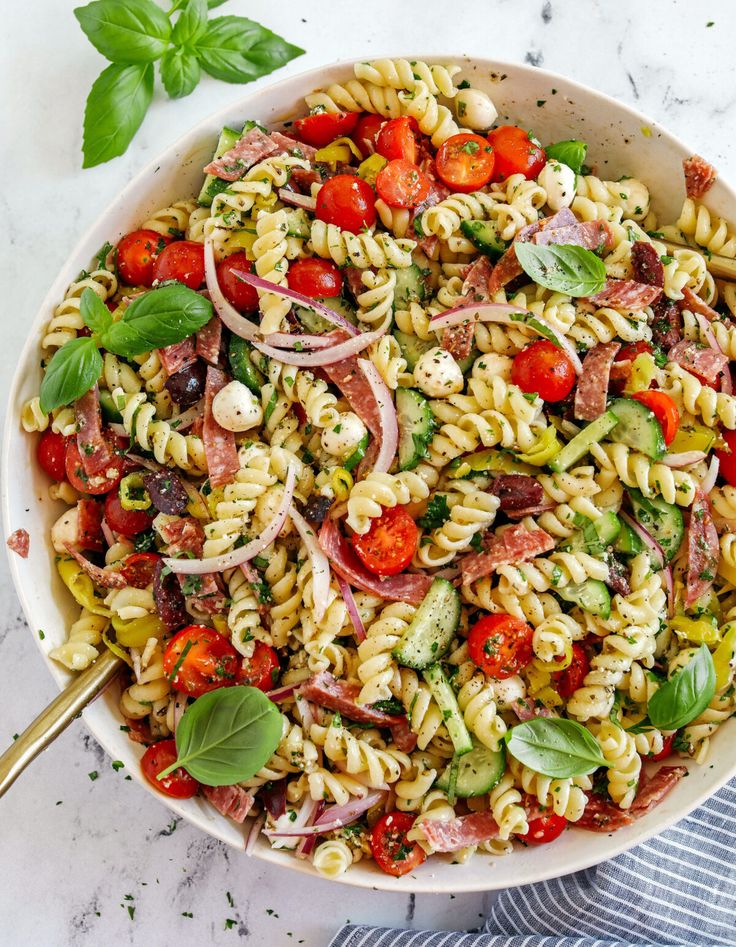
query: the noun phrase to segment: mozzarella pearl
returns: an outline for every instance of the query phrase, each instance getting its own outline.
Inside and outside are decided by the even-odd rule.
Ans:
[[[456,115],[463,126],[475,131],[485,130],[491,127],[497,118],[498,113],[490,97],[484,92],[478,89],[468,88],[459,91],[455,99]]]
[[[464,377],[460,367],[450,353],[438,346],[421,355],[414,368],[414,379],[421,391],[431,397],[442,397],[461,392],[464,385]]]
[[[346,412],[339,414],[337,423],[323,429],[321,436],[321,444],[326,453],[341,459],[346,458],[354,452],[367,432],[362,420],[354,412]]]
[[[54,524],[51,530],[51,539],[53,547],[56,553],[67,556],[68,552],[64,543],[68,543],[74,547],[78,547],[78,536],[79,514],[76,506],[65,511]]]
[[[261,424],[263,420],[263,410],[255,395],[240,381],[234,380],[229,383],[216,394],[212,403],[212,411],[214,418],[221,427],[232,432],[243,432]]]
[[[547,203],[551,210],[556,211],[571,205],[576,193],[576,176],[574,171],[568,166],[558,161],[553,160],[546,163],[538,177],[538,183],[547,193]]]

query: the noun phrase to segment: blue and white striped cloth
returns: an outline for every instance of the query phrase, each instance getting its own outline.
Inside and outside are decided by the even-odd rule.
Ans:
[[[646,947],[695,947],[736,946],[736,781],[732,781],[692,814],[661,835],[601,865],[558,879],[507,890],[501,893],[482,931],[473,933],[416,931],[349,925],[340,930],[328,947]]]

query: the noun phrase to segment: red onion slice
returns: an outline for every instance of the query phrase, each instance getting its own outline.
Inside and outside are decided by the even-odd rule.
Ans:
[[[706,496],[712,491],[715,486],[719,471],[720,461],[718,457],[714,455],[711,460],[706,477],[704,479],[701,484],[701,489]]]
[[[259,290],[273,294],[296,304],[315,311],[329,322],[343,329],[353,336],[358,335],[360,331],[343,316],[313,298],[262,278],[246,271],[233,269],[233,274],[244,282]]]
[[[345,603],[347,611],[354,629],[356,642],[360,643],[366,639],[366,631],[360,616],[356,602],[350,585],[338,574],[336,579]]]
[[[324,348],[334,345],[336,341],[335,337],[331,334],[320,335],[304,334],[294,334],[282,332],[272,333],[264,337],[265,342],[277,347],[295,350],[306,350]]]
[[[269,830],[265,830],[265,834],[271,837],[289,837],[293,835],[314,835],[325,834],[329,832],[346,826],[357,820],[364,813],[384,799],[387,794],[385,790],[373,790],[362,798],[357,797],[342,806],[333,805],[326,808],[315,820],[313,825],[306,825],[295,832],[291,829],[283,832]]]
[[[230,552],[206,559],[196,559],[164,558],[164,564],[177,574],[195,574],[199,575],[218,572],[237,567],[253,558],[273,542],[280,532],[286,519],[292,500],[296,481],[295,468],[290,466],[287,472],[283,498],[274,517],[258,537],[240,548],[231,550]]]
[[[312,569],[312,585],[313,607],[312,611],[314,619],[317,624],[323,619],[327,608],[330,585],[330,571],[329,560],[319,545],[315,531],[299,512],[292,508],[289,514],[306,548]]]
[[[244,850],[246,855],[252,855],[259,835],[265,823],[266,818],[265,813],[263,813],[251,821],[249,831]]]
[[[101,522],[101,529],[103,536],[109,547],[112,547],[116,542],[115,536],[104,518],[103,518]]]
[[[299,685],[295,683],[266,692],[266,695],[272,702],[277,703],[283,700],[285,700],[292,696]]]
[[[306,858],[311,855],[316,844],[317,834],[302,837],[295,851],[296,858]],[[320,800],[317,805],[313,813],[312,817],[307,824],[309,826],[313,825],[325,809],[325,805],[324,801]]]
[[[372,469],[377,472],[388,472],[393,462],[398,444],[398,420],[392,394],[374,364],[366,359],[359,359],[358,364],[368,382],[377,404],[379,413],[381,445]]]
[[[463,304],[462,305],[435,315],[430,321],[430,326],[434,331],[467,322],[493,322],[505,325],[523,325],[551,341],[566,352],[578,375],[582,373],[582,364],[573,343],[563,335],[559,334],[546,320],[529,311],[509,304],[497,303]]]
[[[631,516],[624,511],[620,511],[619,516],[634,530],[653,556],[659,569],[665,568],[665,557],[663,549],[657,540]]]
[[[706,452],[694,450],[673,454],[666,454],[662,459],[662,463],[674,469],[679,469],[704,460],[707,456]]]
[[[201,399],[198,403],[188,409],[175,417],[171,418],[169,421],[175,431],[180,432],[189,428],[198,418],[203,416],[204,412],[204,399]]]
[[[312,212],[316,211],[316,198],[290,190],[286,188],[278,188],[278,196],[283,202],[292,206],[299,207]]]
[[[292,839],[296,842],[305,835],[315,834],[312,823],[320,803],[308,796],[303,801],[294,821],[289,824],[288,830],[278,831],[264,829],[263,834],[271,838]],[[290,847],[283,843],[274,847],[281,848]],[[283,821],[283,815],[280,820]]]
[[[306,368],[332,364],[351,357],[379,340],[385,335],[392,320],[392,313],[389,309],[387,317],[377,330],[356,335],[345,341],[317,351],[300,353],[279,349],[259,341],[251,340],[254,347],[263,354],[282,363]]]
[[[207,238],[204,245],[205,274],[206,284],[214,307],[223,324],[235,334],[244,339],[251,341],[259,335],[260,330],[258,325],[243,317],[224,296],[218,282],[212,240]]]

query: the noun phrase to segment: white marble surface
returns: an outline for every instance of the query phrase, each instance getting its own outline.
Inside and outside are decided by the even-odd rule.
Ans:
[[[0,941],[4,945],[191,944],[326,945],[339,924],[347,920],[450,929],[474,927],[482,918],[490,896],[475,895],[407,897],[331,886],[251,861],[171,818],[160,803],[111,769],[110,761],[78,723],[41,757],[0,803]],[[733,65],[736,7],[732,0],[464,0],[451,4],[434,0],[376,0],[372,2],[297,0],[232,0],[220,11],[248,15],[281,32],[308,52],[288,68],[296,72],[338,59],[394,53],[466,53],[525,61],[573,76],[655,116],[718,165],[724,175],[736,180],[736,157],[729,149],[736,116]],[[0,259],[4,339],[0,351],[0,390],[3,404],[27,324],[57,270],[84,229],[139,167],[205,114],[239,98],[241,89],[206,79],[190,98],[173,103],[157,95],[143,128],[125,157],[84,173],[80,168],[80,126],[84,97],[102,62],[77,29],[70,1],[28,0],[4,18],[0,72],[4,130],[0,144],[0,195],[5,243]],[[55,693],[36,652],[2,561],[0,565],[0,744],[6,744]]]

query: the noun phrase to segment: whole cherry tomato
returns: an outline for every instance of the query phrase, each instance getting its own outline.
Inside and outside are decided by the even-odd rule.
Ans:
[[[113,531],[118,532],[129,538],[149,529],[156,511],[140,510],[127,510],[122,507],[118,491],[109,491],[106,497],[104,507],[104,516],[108,525]]]
[[[376,152],[390,161],[396,159],[402,159],[412,164],[416,164],[418,152],[416,134],[418,127],[416,120],[409,117],[399,117],[385,122],[380,129],[376,139]]]
[[[442,181],[455,192],[468,193],[479,189],[489,182],[493,174],[495,163],[494,152],[488,140],[477,134],[463,133],[449,137],[439,148],[435,159],[437,172]]]
[[[519,840],[527,844],[537,845],[546,844],[553,841],[559,837],[565,829],[568,823],[567,819],[553,813],[549,813],[551,814],[538,817],[529,821],[528,826],[528,833],[518,836]]]
[[[671,444],[675,437],[679,428],[680,418],[678,409],[672,398],[664,392],[655,390],[647,390],[634,393],[631,397],[650,409],[661,426],[664,439],[666,445]]]
[[[148,782],[162,793],[174,798],[189,798],[195,795],[199,791],[200,785],[183,767],[179,767],[159,781],[157,776],[174,763],[179,758],[174,738],[151,744],[146,750],[141,760],[141,769]]]
[[[383,576],[395,575],[403,571],[410,563],[417,548],[419,536],[419,531],[414,521],[404,507],[398,505],[392,508],[387,508],[380,517],[372,520],[369,531],[362,535],[354,534],[352,541],[356,553],[365,566],[376,575]]]
[[[252,657],[243,659],[239,678],[239,683],[255,687],[265,692],[274,688],[278,679],[280,668],[278,656],[273,648],[261,641],[256,641]]]
[[[354,131],[358,123],[359,112],[317,112],[295,121],[294,126],[299,137],[303,142],[316,148],[323,148],[339,137],[348,136]]]
[[[571,392],[576,380],[576,375],[574,366],[565,352],[547,340],[540,340],[529,345],[514,357],[511,373],[511,381],[526,393],[538,393],[543,400],[550,402],[562,401]]]
[[[189,625],[177,633],[168,643],[164,652],[163,661],[164,672],[169,679],[174,689],[197,698],[214,689],[239,684],[240,657],[235,649],[225,637],[213,629],[202,625]]]
[[[259,307],[259,297],[256,289],[237,275],[238,271],[253,273],[256,265],[246,257],[245,251],[238,251],[219,262],[216,267],[218,283],[223,294],[235,309],[242,313],[249,313],[256,312]]]
[[[124,236],[117,245],[117,267],[122,280],[129,285],[140,285],[150,287],[154,280],[154,265],[158,256],[173,238],[169,236],[163,236],[155,231],[146,229],[132,232]]]
[[[373,225],[376,221],[375,200],[374,191],[368,183],[357,176],[341,174],[327,180],[317,195],[315,215],[320,220],[356,234]]]
[[[532,628],[524,621],[508,614],[503,613],[483,616],[473,627],[467,639],[469,655],[474,663],[490,677],[497,679],[506,679],[516,674],[530,663],[533,658],[532,638],[534,633]]]
[[[154,280],[161,282],[171,280],[175,280],[192,289],[198,289],[204,281],[205,276],[204,257],[204,245],[193,241],[182,240],[170,244],[158,255],[153,268]]]
[[[410,208],[416,207],[427,198],[430,188],[430,180],[417,166],[404,159],[395,159],[388,162],[378,173],[376,179],[376,190],[380,198],[391,207]]]
[[[517,126],[505,125],[495,129],[489,133],[488,140],[492,146],[495,156],[495,165],[493,173],[493,181],[502,181],[514,174],[523,174],[526,179],[533,179],[538,175],[546,163],[546,155],[543,148],[536,142],[531,139],[527,131]]]
[[[66,439],[60,434],[56,433],[49,429],[42,434],[37,446],[37,461],[46,474],[55,480],[62,481],[65,477]]]
[[[552,680],[555,688],[563,699],[568,700],[576,690],[581,687],[589,670],[590,666],[586,651],[579,643],[575,642],[572,645],[572,656],[570,665],[563,670],[552,673]]]
[[[288,273],[288,284],[289,288],[311,298],[328,298],[340,295],[343,284],[343,278],[338,268],[332,261],[322,259],[318,257],[310,257],[294,261],[290,266]]]
[[[407,835],[416,818],[415,814],[401,811],[395,811],[384,815],[378,820],[371,831],[370,844],[373,857],[378,867],[389,875],[400,877],[415,869],[426,860],[427,855],[418,843],[408,843]]]

